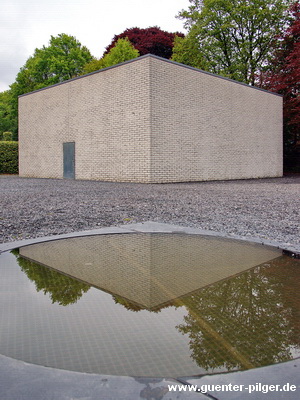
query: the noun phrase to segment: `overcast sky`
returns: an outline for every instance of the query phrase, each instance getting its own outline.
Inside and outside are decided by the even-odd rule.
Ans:
[[[171,32],[184,32],[183,21],[174,18],[181,9],[188,9],[189,0],[46,0],[0,0],[0,92],[9,89],[9,85],[14,82],[17,74],[26,61],[34,52],[35,48],[40,48],[44,45],[48,45],[51,35],[56,36],[61,33],[72,35],[90,50],[93,56],[100,58],[106,46],[109,45],[114,35],[122,32],[128,28],[135,27],[146,28],[152,26],[157,26],[164,30]]]

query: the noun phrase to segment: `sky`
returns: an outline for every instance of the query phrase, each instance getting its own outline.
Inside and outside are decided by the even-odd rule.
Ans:
[[[114,35],[122,33],[125,29],[134,27],[145,28],[152,26],[157,26],[168,32],[184,32],[183,21],[174,17],[183,9],[188,9],[189,0],[0,0],[0,92],[8,90],[10,85],[14,82],[17,74],[26,61],[34,52],[35,48],[40,48],[49,44],[50,37],[63,33],[74,36],[80,43],[88,48],[94,57],[100,58],[104,51],[105,47],[109,45]]]

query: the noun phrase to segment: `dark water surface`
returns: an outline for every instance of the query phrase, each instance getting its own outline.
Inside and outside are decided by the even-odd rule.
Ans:
[[[23,247],[0,255],[0,354],[37,364],[76,371],[115,375],[175,377],[253,368],[290,360],[300,356],[300,261],[283,254],[281,250],[240,241],[185,234],[148,234],[103,235],[59,240]]]

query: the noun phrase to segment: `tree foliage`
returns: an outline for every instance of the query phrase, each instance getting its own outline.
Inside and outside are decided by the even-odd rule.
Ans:
[[[0,173],[3,174],[18,174],[18,142],[14,141],[0,141]]]
[[[102,58],[104,67],[108,67],[114,65],[127,61],[131,59],[139,57],[140,53],[139,52],[132,44],[128,39],[129,38],[120,38],[110,50],[107,54],[104,55],[103,60]]]
[[[102,58],[100,59],[94,59],[86,64],[85,65],[82,72],[83,76],[85,74],[88,74],[101,69],[106,67],[104,67],[103,59]]]
[[[12,102],[11,95],[10,91],[5,91],[1,93],[0,94],[0,140],[3,139],[3,133],[8,131],[13,133],[13,137],[14,139],[17,132],[17,122],[16,118],[14,118],[12,111]]]
[[[291,5],[290,11],[291,17],[289,26],[287,28],[278,39],[278,45],[274,53],[274,57],[270,65],[269,69],[264,78],[264,87],[283,95],[283,101],[284,105],[283,109],[284,123],[284,154],[287,162],[291,164],[288,159],[295,156],[297,152],[297,144],[300,145],[300,3],[298,1]]]
[[[3,134],[3,136],[2,140],[5,141],[12,141],[13,137],[13,136],[12,132],[8,131],[4,132],[3,132],[2,136]]]
[[[70,79],[81,74],[85,64],[93,59],[89,50],[78,41],[75,37],[64,34],[58,34],[57,38],[52,35],[48,47],[43,46],[41,49],[36,49],[33,55],[29,58],[21,69],[17,76],[16,81],[12,86],[13,91],[22,94]]]
[[[102,58],[98,60],[94,60],[89,63],[85,65],[83,73],[89,73],[100,69],[109,67],[129,60],[139,57],[139,51],[134,48],[130,41],[126,38],[118,39],[114,46],[110,50],[107,54],[105,54]]]
[[[35,285],[37,293],[41,291],[50,298],[53,304],[57,303],[60,305],[65,306],[76,303],[91,287],[87,284],[48,268],[38,263],[29,260],[20,256],[18,249],[12,251],[16,258],[21,269]]]
[[[110,45],[106,47],[104,55],[106,55],[114,46],[119,39],[123,38],[127,38],[139,52],[141,56],[149,53],[165,58],[169,59],[172,54],[172,50],[174,42],[174,39],[176,35],[181,37],[185,36],[181,33],[172,33],[161,30],[159,27],[139,28],[138,27],[127,29],[123,32],[121,34],[115,35]]]
[[[191,5],[188,10],[182,10],[178,17],[185,20],[184,26],[189,32],[186,38],[177,39],[174,49],[173,60],[186,63],[196,67],[204,68],[212,72],[254,85],[256,74],[265,63],[275,38],[285,24],[285,13],[289,0],[190,0]]]
[[[299,320],[296,316],[299,312],[299,296],[295,296],[296,288],[299,283],[299,262],[288,257],[282,256],[231,278],[219,282],[195,292],[182,300],[189,313],[184,317],[184,323],[177,326],[178,331],[188,336],[192,359],[201,367],[208,371],[223,368],[230,370],[264,366],[292,359],[299,350],[300,341],[297,333],[299,329]]]
[[[14,124],[17,126],[18,110],[18,96],[38,89],[70,79],[81,74],[85,64],[93,59],[89,50],[84,46],[74,37],[61,33],[57,37],[51,36],[49,46],[44,46],[40,49],[35,49],[34,53],[26,62],[17,75],[16,80],[10,87],[11,105],[11,110],[10,114]]]

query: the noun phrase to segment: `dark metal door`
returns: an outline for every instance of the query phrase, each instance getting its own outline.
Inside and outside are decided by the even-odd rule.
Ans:
[[[65,142],[67,143],[63,143],[63,177],[65,178],[74,179],[75,177],[75,142]]]

